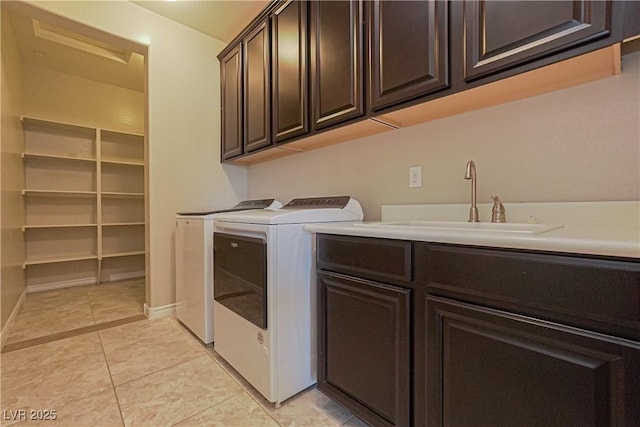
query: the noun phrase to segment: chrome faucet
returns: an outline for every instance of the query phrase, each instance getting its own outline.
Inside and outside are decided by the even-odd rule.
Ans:
[[[479,218],[477,206],[476,175],[476,171],[475,164],[472,160],[467,163],[464,179],[471,180],[471,205],[469,214],[469,218],[468,222],[479,222]]]

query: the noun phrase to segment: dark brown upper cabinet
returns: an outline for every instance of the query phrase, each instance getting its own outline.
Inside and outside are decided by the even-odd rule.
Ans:
[[[303,135],[309,131],[308,104],[308,59],[307,2],[299,1],[288,1],[279,6],[272,14],[272,54],[271,58],[272,74],[272,102],[273,138],[276,143],[282,142],[297,136]]]
[[[289,141],[298,149],[306,150],[370,134],[374,128],[360,125],[376,122],[381,127],[406,126],[524,97],[511,89],[501,92],[485,85],[505,80],[503,88],[511,87],[506,79],[520,75],[519,84],[528,85],[526,73],[575,57],[578,65],[559,72],[549,69],[540,71],[554,82],[548,87],[567,87],[615,72],[609,61],[619,61],[619,54],[613,45],[640,33],[639,2],[602,0],[511,1],[497,0],[425,0],[421,1],[349,0],[336,1],[274,0],[217,56],[221,63],[222,160],[242,164],[251,164],[290,154],[291,150],[273,150],[270,155],[262,150]],[[531,87],[533,93],[546,92],[546,84],[539,81]],[[484,96],[470,91],[484,85]],[[444,98],[458,94],[448,105]],[[595,73],[586,71],[591,65],[599,69]],[[366,117],[374,120],[356,122]],[[598,50],[601,54],[585,55]],[[430,103],[442,99],[443,103]]]
[[[369,6],[368,26],[370,49],[370,109],[374,111],[447,88],[449,84],[448,67],[448,3],[441,1],[373,1]]]
[[[271,119],[270,110],[271,106],[270,87],[270,59],[269,55],[270,39],[268,20],[264,20],[247,35],[243,42],[245,55],[244,62],[244,144],[245,152],[250,152],[271,144]]]
[[[469,81],[560,52],[571,48],[609,35],[611,30],[611,2],[583,0],[571,1],[487,1],[465,0],[463,24],[464,40],[464,80]]]
[[[347,1],[314,1],[310,3],[310,26],[311,106],[314,129],[319,129],[364,115],[363,82],[363,2],[359,0]]]
[[[242,44],[238,43],[220,60],[221,64],[221,127],[222,131],[221,154],[223,160],[225,160],[243,154],[243,126],[242,103]]]

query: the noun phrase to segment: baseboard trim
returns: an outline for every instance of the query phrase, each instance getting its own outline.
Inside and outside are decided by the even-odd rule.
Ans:
[[[12,312],[4,326],[0,332],[0,351],[1,351],[9,335],[9,333],[14,323],[18,313],[27,296],[27,289],[25,288],[19,298]]]
[[[142,271],[138,271],[122,273],[113,274],[109,276],[109,280],[112,281],[119,281],[131,279],[135,279],[145,277],[145,272],[143,269]]]
[[[34,285],[28,285],[26,289],[28,293],[38,292],[64,288],[76,286],[88,285],[97,283],[96,278],[94,277],[87,277],[83,278],[64,281],[47,283]]]
[[[87,277],[63,281],[31,285],[27,285],[26,289],[27,293],[39,292],[77,286],[90,285],[98,283],[95,277]],[[109,276],[109,282],[140,278],[145,277],[145,271],[136,271],[132,272],[113,274]]]
[[[145,302],[144,309],[144,314],[150,319],[170,316],[171,317],[175,317],[176,307],[176,303],[166,305],[157,307],[149,307]]]

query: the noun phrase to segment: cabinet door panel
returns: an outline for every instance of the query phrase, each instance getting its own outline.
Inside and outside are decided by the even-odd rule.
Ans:
[[[273,107],[273,129],[275,142],[280,142],[307,133],[309,129],[307,104],[308,100],[308,89],[307,76],[308,70],[307,35],[307,3],[300,1],[291,1],[283,5],[275,11],[272,17],[272,54],[273,80],[272,85]]]
[[[632,425],[640,419],[637,403],[640,398],[640,388],[637,379],[640,374],[640,344],[570,328],[555,324],[444,299],[429,297],[427,301],[427,321],[428,339],[425,351],[427,368],[427,411],[428,425],[469,426],[504,426],[508,425],[529,426],[595,426]]]
[[[268,22],[265,21],[259,25],[245,38],[244,43],[245,60],[244,67],[244,139],[245,153],[271,144],[270,125],[270,75],[269,52],[269,39]]]
[[[311,11],[310,31],[311,43],[310,51],[313,123],[315,130],[364,114],[363,99],[363,78],[362,0],[350,0],[348,1],[316,1],[310,3]]]
[[[410,290],[368,281],[350,278],[346,276],[324,274],[319,276],[320,290],[320,320],[318,388],[352,410],[359,416],[374,425],[389,426],[409,426],[410,412]]]
[[[446,2],[434,1],[423,2],[405,1],[374,1],[369,7],[369,34],[371,47],[370,70],[370,109],[376,110],[448,87],[448,6]]]
[[[569,48],[578,44],[609,35],[611,26],[611,2],[582,0],[570,1],[485,1],[466,0],[464,4],[465,64],[464,79],[468,81],[513,67]]]
[[[221,108],[222,118],[221,122],[222,128],[222,139],[221,143],[222,159],[228,159],[243,153],[242,110],[242,45],[238,43],[221,61],[221,96],[222,104]]]

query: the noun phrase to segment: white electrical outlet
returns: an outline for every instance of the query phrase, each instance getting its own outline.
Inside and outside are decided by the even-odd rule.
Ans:
[[[409,168],[409,187],[413,188],[416,187],[422,187],[421,170],[421,166],[415,166]]]

